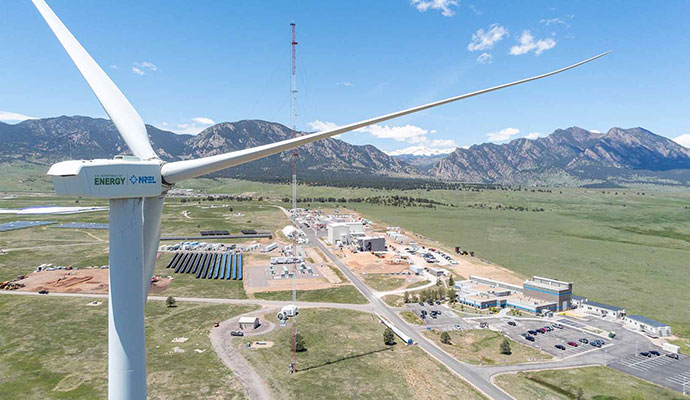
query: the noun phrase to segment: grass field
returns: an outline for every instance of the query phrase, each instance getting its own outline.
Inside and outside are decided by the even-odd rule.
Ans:
[[[476,252],[478,257],[506,267],[526,277],[535,274],[574,282],[574,293],[597,301],[625,307],[629,314],[641,314],[671,324],[675,333],[690,336],[690,292],[684,290],[690,253],[690,194],[686,188],[661,191],[661,187],[646,189],[546,189],[500,190],[395,190],[313,187],[300,185],[297,190],[300,197],[330,197],[347,199],[399,195],[432,199],[452,204],[456,207],[439,206],[435,208],[378,206],[361,202],[300,204],[312,208],[349,207],[384,225],[396,225],[418,232],[448,249],[456,245]],[[166,204],[163,233],[182,232],[195,233],[202,227],[236,229],[255,225],[259,228],[277,229],[286,222],[270,204],[290,193],[289,185],[268,184],[227,179],[198,179],[179,185],[215,193],[252,193],[265,196],[263,202],[230,202],[237,211],[246,206],[247,217],[225,217],[223,209],[207,209],[208,202],[184,205],[174,198]],[[88,260],[102,262],[105,258],[104,247],[96,243],[63,248],[54,247],[50,258],[37,249],[0,257],[0,279],[5,279],[45,262],[63,263]],[[1,207],[48,203],[73,204],[75,200],[31,197],[0,201]],[[58,236],[21,233],[17,236],[22,243],[58,245]],[[104,212],[85,216],[62,216],[55,219],[102,222],[108,217]],[[15,183],[24,171],[16,165],[8,171]],[[529,209],[544,209],[543,212],[507,210],[506,207],[525,207]],[[12,246],[6,234],[0,234],[0,247]],[[186,219],[181,212],[186,209],[200,221]],[[37,219],[2,215],[0,220]],[[83,241],[93,240],[82,233],[75,234],[72,240],[83,234]],[[51,229],[31,228],[38,232]],[[659,297],[658,293],[674,293]]]
[[[383,342],[383,327],[374,315],[346,310],[306,309],[299,313],[298,330],[304,338],[307,351],[297,354],[297,372],[291,376],[287,367],[291,357],[291,329],[287,328],[277,328],[272,332],[259,336],[257,340],[270,340],[276,344],[270,349],[247,349],[244,340],[236,340],[237,346],[256,370],[261,371],[275,398],[286,399],[320,399],[336,397],[340,399],[402,399],[425,398],[477,399],[481,397],[463,381],[432,359],[418,347],[399,344],[389,348]]]
[[[400,316],[407,322],[411,324],[415,324],[420,325],[424,323],[419,317],[414,312],[410,311],[402,311],[401,313],[400,311]]]
[[[440,332],[435,330],[427,331],[424,332],[425,337],[431,340],[444,350],[459,360],[473,364],[491,365],[506,364],[513,364],[552,359],[550,355],[508,339],[512,350],[512,354],[508,355],[501,354],[499,350],[500,345],[506,337],[498,332],[483,329],[480,330],[449,331],[451,339],[451,344],[443,344],[440,340]]]
[[[580,390],[582,394],[582,399],[611,400],[633,399],[678,400],[687,398],[679,393],[644,381],[616,370],[604,367],[587,367],[574,369],[553,370],[500,375],[494,378],[496,383],[518,400],[539,399],[547,400],[576,399]]]
[[[0,295],[0,355],[0,397],[10,399],[99,399],[107,396],[107,300],[97,306],[86,306],[94,299]],[[208,334],[213,322],[253,310],[253,306],[205,305],[178,302],[178,307],[167,308],[163,302],[148,302],[146,309],[147,359],[149,399],[184,399],[206,397],[236,399],[244,398],[243,388],[232,372],[222,364],[213,351]],[[186,343],[171,343],[173,337],[189,337]],[[174,346],[185,352],[173,352]],[[205,350],[198,354],[195,349]]]
[[[348,303],[357,304],[365,304],[369,301],[352,285],[342,285],[331,288],[307,291],[297,290],[296,297],[298,301],[313,302]],[[288,301],[292,300],[292,290],[285,291],[265,292],[254,293],[254,297],[258,299]]]
[[[368,286],[377,291],[389,291],[393,290],[398,289],[405,286],[405,279],[403,278],[381,274],[367,274],[363,275],[363,279]]]
[[[690,336],[690,309],[683,306],[690,301],[690,293],[683,290],[690,247],[690,191],[680,188],[648,187],[644,189],[589,189],[567,188],[508,190],[395,190],[313,187],[301,185],[297,190],[300,197],[331,197],[347,199],[398,195],[427,198],[452,204],[457,207],[439,206],[435,208],[378,206],[361,202],[301,204],[311,208],[349,207],[384,225],[402,226],[428,237],[449,249],[456,246],[475,251],[478,257],[506,267],[526,277],[536,274],[574,282],[575,293],[597,301],[625,307],[629,314],[639,313],[671,324],[675,332]],[[258,192],[277,200],[289,194],[289,186],[221,179],[192,181],[188,186],[220,192]],[[543,212],[507,210],[508,207],[544,208]],[[661,298],[657,293],[675,293]]]
[[[387,295],[382,297],[383,301],[387,304],[392,307],[400,307],[404,306],[403,296],[399,295]]]

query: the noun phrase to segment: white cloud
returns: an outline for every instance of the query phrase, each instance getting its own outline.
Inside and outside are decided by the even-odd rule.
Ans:
[[[482,15],[482,11],[475,6],[475,5],[470,3],[468,6],[476,15]]]
[[[476,59],[477,62],[483,64],[489,64],[493,62],[493,58],[491,54],[489,53],[484,52],[479,56]]]
[[[116,65],[115,64],[111,64],[109,67],[112,69],[118,69],[120,68]]]
[[[411,4],[420,12],[425,12],[430,9],[436,10],[440,10],[443,16],[449,17],[454,15],[455,11],[451,9],[458,6],[458,0],[411,0]]]
[[[0,111],[0,121],[13,121],[11,122],[17,121],[21,121],[33,119],[37,119],[37,117],[35,117],[24,115],[19,113],[4,111]]]
[[[364,128],[358,129],[357,132],[366,132],[378,138],[387,139],[392,139],[396,141],[409,143],[413,144],[424,143],[428,141],[426,135],[430,132],[420,127],[411,125],[397,126],[379,125],[375,124]]]
[[[675,142],[687,148],[690,148],[690,134],[684,134],[679,136],[672,139]]]
[[[199,133],[203,130],[211,125],[215,124],[215,121],[210,118],[206,117],[196,117],[191,119],[191,122],[177,124],[174,132],[181,134],[190,134],[195,135]],[[161,124],[165,127],[169,125],[166,123]]]
[[[417,145],[423,145],[433,148],[458,147],[453,139],[430,139],[428,135],[437,133],[435,130],[428,130],[412,125],[397,126],[379,125],[376,124],[355,130],[354,132],[367,133],[377,138],[384,139],[392,139],[398,142],[402,142]],[[324,131],[334,129],[339,126],[332,122],[316,120],[306,124],[309,128],[315,131]]]
[[[131,68],[131,71],[141,76],[145,75],[148,72],[152,72],[157,71],[158,67],[154,64],[150,62],[146,61],[142,61],[144,62],[136,62],[132,63],[135,65]]]
[[[540,132],[531,132],[524,137],[527,139],[536,139],[540,137],[547,136]]]
[[[496,132],[487,133],[487,137],[489,141],[494,142],[503,142],[509,140],[513,136],[519,134],[520,130],[516,128],[506,128]]]
[[[215,124],[215,121],[210,118],[204,117],[196,117],[192,119],[195,122],[199,124],[206,125],[211,125]]]
[[[412,146],[397,150],[393,151],[385,152],[387,154],[391,156],[396,156],[406,154],[421,156],[426,156],[441,155],[448,154],[454,151],[457,146],[453,147],[436,149],[421,145],[419,146]]]
[[[346,81],[342,81],[340,82],[336,82],[337,87],[338,86],[342,86],[349,87],[353,86],[353,83],[351,82]]]
[[[328,122],[317,120],[307,123],[307,126],[311,129],[317,132],[325,131],[330,130],[337,128],[337,124],[336,124],[332,122]]]
[[[528,53],[532,51],[537,55],[556,46],[556,41],[551,38],[541,39],[535,40],[530,30],[524,30],[518,39],[518,44],[511,47],[510,54],[515,55],[519,55]]]
[[[548,19],[541,19],[539,22],[548,26],[559,24],[565,26],[566,28],[570,28],[570,24],[566,23],[563,19],[559,18],[552,18]]]
[[[591,129],[593,130],[590,130],[590,132],[599,134],[602,132],[600,131],[595,129]]]
[[[497,24],[492,24],[486,32],[482,29],[478,29],[476,33],[472,34],[472,39],[466,48],[470,51],[481,51],[493,48],[496,43],[503,39],[508,34],[508,30],[502,26]]]

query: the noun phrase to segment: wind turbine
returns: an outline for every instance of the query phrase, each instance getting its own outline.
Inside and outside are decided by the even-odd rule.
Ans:
[[[175,183],[262,158],[306,144],[395,118],[467,98],[554,75],[579,66],[605,55],[607,52],[555,71],[399,111],[328,130],[265,145],[204,158],[166,163],[158,157],[151,145],[142,119],[123,94],[43,0],[32,0],[34,4],[87,82],[133,154],[113,159],[81,160],[65,161],[52,165],[47,174],[52,177],[55,190],[60,195],[109,200],[110,210],[109,270],[108,395],[110,399],[146,399],[146,380],[144,307],[150,286],[161,232],[161,214],[165,194]]]

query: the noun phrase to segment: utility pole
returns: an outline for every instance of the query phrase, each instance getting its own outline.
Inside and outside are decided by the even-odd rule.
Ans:
[[[293,265],[292,290],[292,302],[296,306],[296,289],[297,261],[298,251],[297,247],[298,241],[296,215],[297,215],[296,198],[296,166],[297,152],[293,148],[292,157],[292,222],[295,229],[293,236],[293,247],[292,251]],[[291,121],[292,137],[296,139],[296,98],[297,94],[296,85],[296,47],[297,43],[296,39],[295,22],[290,22],[292,40],[291,41]],[[296,338],[297,332],[296,319],[296,315],[292,315],[292,361],[290,365],[290,373],[296,372],[296,348],[297,342]]]

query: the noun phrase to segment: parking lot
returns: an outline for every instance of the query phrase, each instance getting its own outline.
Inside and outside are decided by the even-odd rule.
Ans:
[[[422,310],[427,312],[426,318],[423,318],[425,322],[424,326],[434,329],[444,330],[463,329],[474,329],[478,328],[478,322],[476,323],[469,322],[464,320],[453,311],[442,305],[431,305],[427,302],[422,306],[417,303],[411,303],[406,305],[406,308],[413,312],[422,318]],[[432,311],[439,311],[442,313],[434,318],[430,315]]]
[[[686,390],[690,390],[690,356],[680,354],[678,360],[666,356],[667,353],[660,350],[659,348],[651,346],[645,346],[644,348],[640,347],[637,350],[645,352],[654,349],[660,352],[661,355],[649,357],[643,356],[638,353],[632,353],[622,358],[618,358],[610,363],[609,366],[618,370],[673,389],[683,393],[683,385],[686,385]]]
[[[551,331],[530,335],[536,339],[532,342],[524,338],[523,335],[530,330],[535,330],[552,324],[545,321],[513,319],[507,317],[505,318],[492,318],[484,320],[489,323],[491,328],[503,331],[503,333],[520,343],[542,350],[555,356],[563,358],[598,349],[588,343],[581,343],[579,340],[583,338],[589,342],[599,339],[605,342],[604,348],[610,345],[610,340],[595,335],[582,332],[564,324],[562,329],[555,328]],[[565,347],[565,350],[557,349],[555,345],[561,345]],[[509,325],[507,321],[514,321],[516,326]],[[568,342],[574,342],[576,346],[569,345]]]

